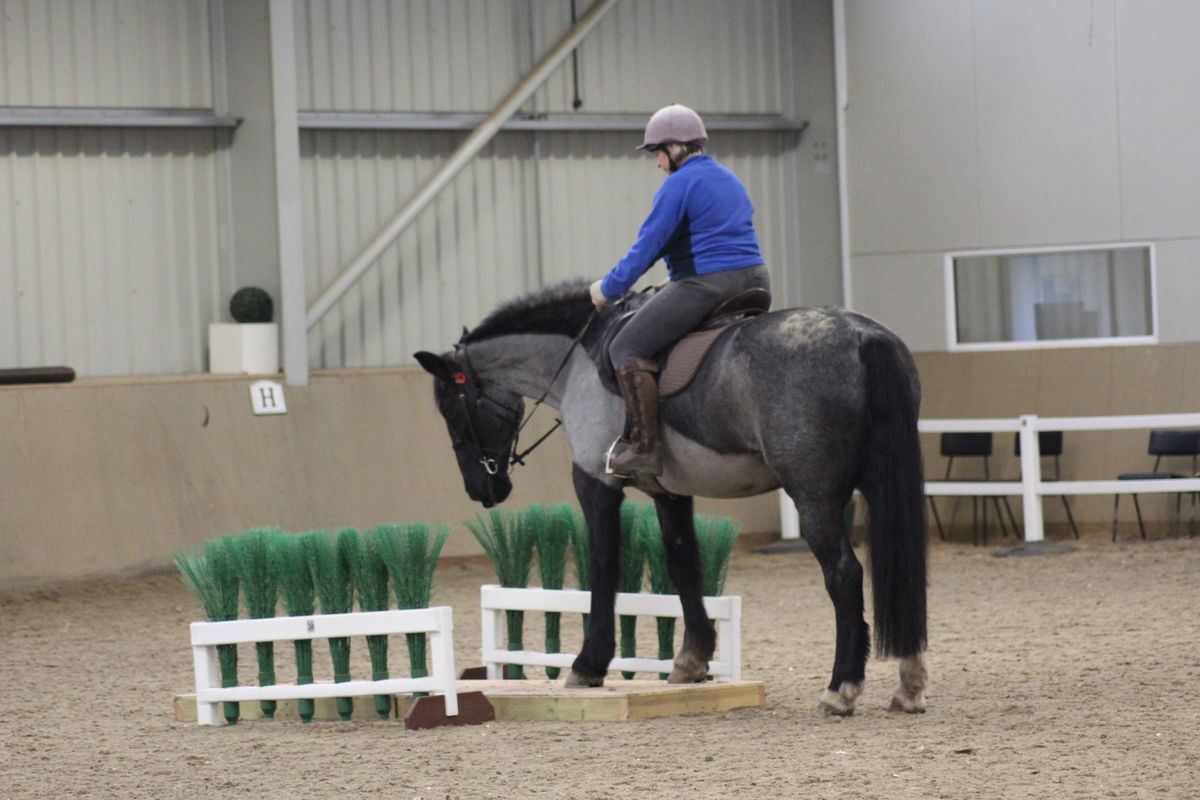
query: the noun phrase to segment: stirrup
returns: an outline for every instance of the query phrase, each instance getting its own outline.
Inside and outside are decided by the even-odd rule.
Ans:
[[[605,458],[605,473],[609,475],[615,475],[618,477],[627,478],[631,476],[616,473],[611,466],[611,461],[614,451],[618,444],[622,441],[622,437],[617,437],[607,450]]]

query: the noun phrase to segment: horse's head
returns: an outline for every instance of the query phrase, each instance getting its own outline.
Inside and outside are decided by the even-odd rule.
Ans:
[[[505,500],[512,491],[512,483],[509,474],[509,461],[523,414],[524,402],[520,395],[481,382],[463,353],[461,362],[453,355],[442,356],[423,351],[414,354],[421,366],[435,378],[435,399],[439,410],[446,422],[467,493],[474,500],[489,508]]]

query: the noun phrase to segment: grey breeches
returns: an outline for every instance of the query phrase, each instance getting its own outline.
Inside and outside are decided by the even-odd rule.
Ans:
[[[743,291],[754,288],[770,289],[769,272],[764,265],[687,277],[670,283],[656,294],[638,311],[613,340],[608,353],[614,366],[619,369],[638,359],[653,360],[660,352],[695,328],[706,316],[722,302]]]

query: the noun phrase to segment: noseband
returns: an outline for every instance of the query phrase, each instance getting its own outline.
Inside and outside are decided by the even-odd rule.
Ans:
[[[508,475],[516,465],[524,465],[524,459],[562,425],[561,418],[529,447],[522,451],[518,451],[520,433],[532,418],[538,407],[543,404],[555,382],[598,314],[598,309],[592,312],[574,338],[568,350],[552,376],[547,387],[528,414],[522,419],[521,410],[507,405],[488,394],[483,381],[479,379],[471,363],[466,343],[461,340],[455,345],[455,353],[461,352],[462,371],[456,374],[454,380],[458,386],[457,401],[465,414],[468,440],[451,442],[456,449],[465,444],[473,448],[480,464],[489,476],[495,476],[501,471],[497,457],[505,458],[509,464]],[[506,449],[483,448],[475,430],[472,409],[479,409],[485,399],[492,405],[483,407],[494,416],[515,427],[515,434]],[[469,398],[466,387],[469,383],[475,387],[476,398]]]
[[[517,427],[521,419],[521,409],[505,404],[488,393],[484,383],[479,380],[472,364],[465,344],[459,343],[455,347],[461,354],[462,371],[455,376],[457,387],[456,401],[465,416],[467,439],[453,442],[455,448],[465,445],[474,449],[474,456],[490,477],[500,473],[500,459],[507,459],[510,464],[517,463],[512,460],[515,453],[518,436],[514,436],[509,446],[503,449],[483,447],[475,428],[473,411],[485,411],[510,426]],[[469,386],[474,387],[474,397],[470,396]]]

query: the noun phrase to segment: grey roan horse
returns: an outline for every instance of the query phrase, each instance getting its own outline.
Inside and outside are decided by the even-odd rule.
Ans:
[[[692,385],[660,405],[665,468],[659,486],[640,486],[653,497],[685,619],[684,641],[669,679],[676,682],[702,681],[715,646],[715,631],[703,608],[699,560],[693,525],[693,496],[746,497],[782,487],[796,504],[807,543],[819,561],[836,614],[836,646],[832,676],[818,707],[827,714],[851,715],[863,684],[871,637],[864,617],[863,570],[849,542],[841,512],[857,487],[868,502],[876,645],[879,655],[900,657],[900,684],[891,702],[892,710],[925,711],[926,549],[921,457],[916,424],[921,390],[910,352],[892,332],[864,316],[836,308],[782,310],[761,315],[719,337]],[[641,302],[638,296],[593,316],[586,283],[568,283],[521,298],[496,310],[445,354],[417,353],[416,358],[435,379],[435,399],[447,424],[468,495],[490,508],[511,492],[510,461],[526,398],[541,398],[559,410],[573,458],[573,483],[590,531],[591,620],[585,641],[565,682],[568,687],[602,685],[615,648],[614,601],[619,569],[619,509],[624,497],[622,480],[604,471],[606,450],[623,428],[625,413],[602,352],[605,334],[624,310]],[[571,345],[587,325],[578,347]]]

